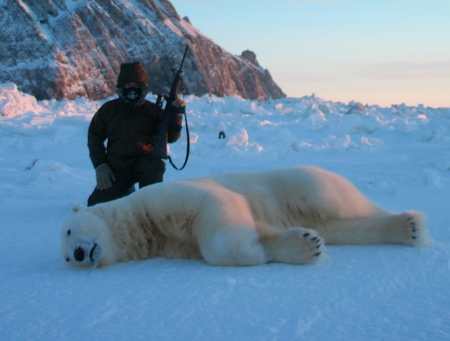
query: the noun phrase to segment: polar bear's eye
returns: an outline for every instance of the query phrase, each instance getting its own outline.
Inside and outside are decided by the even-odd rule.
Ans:
[[[67,235],[70,236],[71,235],[71,231],[70,228],[67,232]]]
[[[68,256],[66,259],[66,262],[69,262],[70,260],[70,258]]]

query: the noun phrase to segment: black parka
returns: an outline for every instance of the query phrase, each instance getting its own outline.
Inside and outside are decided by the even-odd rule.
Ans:
[[[106,162],[113,169],[121,170],[129,168],[139,156],[151,154],[161,124],[163,120],[163,111],[159,109],[155,103],[145,100],[141,104],[136,106],[130,103],[126,103],[120,98],[106,102],[96,113],[90,124],[88,132],[88,146],[91,160],[94,167]],[[168,142],[172,143],[178,140],[181,135],[182,123],[182,118],[181,114],[185,108],[180,108],[178,113],[174,114],[174,119],[168,119]],[[104,146],[107,139],[107,147]]]

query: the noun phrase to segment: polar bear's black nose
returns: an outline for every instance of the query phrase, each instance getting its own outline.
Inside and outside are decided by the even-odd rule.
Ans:
[[[81,262],[83,261],[85,257],[85,253],[83,248],[79,247],[74,251],[74,259],[77,261]]]

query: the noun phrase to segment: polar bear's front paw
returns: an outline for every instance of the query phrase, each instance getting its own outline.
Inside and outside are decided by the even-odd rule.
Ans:
[[[315,247],[316,251],[314,253],[314,257],[319,257],[322,253],[324,249],[324,242],[323,240],[315,231],[311,230],[301,232],[302,236],[305,240],[305,243],[310,244],[313,248],[312,247],[313,252]],[[294,230],[293,230],[292,232],[298,232]],[[305,230],[307,229],[303,229],[301,230]],[[295,240],[295,236],[293,236],[294,238]],[[289,233],[292,234],[294,233]]]
[[[320,261],[324,256],[324,241],[314,230],[303,228],[292,228],[285,231],[280,232],[271,238],[265,241],[264,246],[269,261],[297,264],[314,264]]]

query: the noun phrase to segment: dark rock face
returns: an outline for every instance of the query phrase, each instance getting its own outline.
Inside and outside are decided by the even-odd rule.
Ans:
[[[64,1],[40,0],[24,0],[19,1],[0,1],[0,83],[10,81],[16,83],[21,91],[34,95],[38,99],[88,97],[92,99],[103,99],[115,93],[120,64],[125,62],[142,61],[149,75],[149,88],[152,93],[168,92],[174,75],[173,69],[179,66],[186,44],[190,49],[184,65],[183,79],[188,93],[200,96],[208,93],[223,96],[237,95],[247,99],[267,100],[286,96],[276,84],[268,71],[261,68],[253,52],[245,50],[240,57],[231,54],[206,37],[185,19],[181,19],[170,2],[165,0],[142,0],[135,2],[123,0]]]

